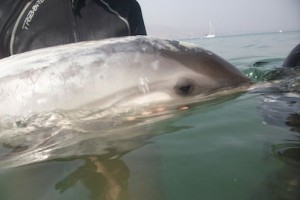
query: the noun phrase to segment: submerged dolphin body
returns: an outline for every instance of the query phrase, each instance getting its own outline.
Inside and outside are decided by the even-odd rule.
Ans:
[[[249,79],[244,76],[241,72],[228,62],[216,55],[204,49],[197,47],[187,46],[177,41],[162,40],[148,37],[138,36],[87,42],[65,45],[37,50],[13,56],[0,60],[0,115],[21,116],[28,116],[36,113],[61,109],[66,110],[77,108],[84,105],[90,104],[101,108],[158,102],[182,99],[208,94],[216,91],[240,86],[249,83]]]

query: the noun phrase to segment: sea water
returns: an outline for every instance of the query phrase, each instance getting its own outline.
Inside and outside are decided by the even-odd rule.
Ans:
[[[200,199],[209,200],[279,199],[292,200],[300,199],[300,113],[299,91],[297,87],[298,76],[293,73],[281,71],[280,67],[291,49],[300,42],[300,32],[278,33],[219,37],[207,39],[188,39],[182,41],[208,49],[228,60],[240,69],[256,83],[271,83],[275,80],[283,80],[287,83],[275,90],[269,88],[220,98],[192,106],[183,112],[171,118],[153,123],[141,125],[138,129],[127,130],[124,134],[130,134],[134,131],[147,132],[147,137],[133,141],[128,140],[126,146],[132,147],[119,152],[108,148],[106,153],[97,153],[97,150],[90,150],[92,154],[79,156],[73,155],[58,159],[11,168],[0,169],[0,200],[86,200],[123,199],[144,200],[148,199],[181,200],[196,200]],[[74,148],[86,148],[95,143],[101,145],[101,140],[92,137],[90,142],[75,145]],[[292,85],[296,85],[296,89],[290,90],[284,87],[293,79]],[[5,153],[7,147],[1,146],[1,154]]]

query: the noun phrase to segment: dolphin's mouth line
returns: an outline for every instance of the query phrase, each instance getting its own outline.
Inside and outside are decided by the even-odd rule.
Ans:
[[[192,103],[209,100],[219,96],[223,96],[235,93],[246,92],[249,88],[249,83],[237,87],[233,87],[215,88],[217,89],[203,91],[201,94],[184,96],[185,95],[179,95],[174,92],[167,89],[168,88],[155,89],[160,83],[155,83],[149,87],[149,91],[145,93],[137,87],[135,87],[120,91],[120,92],[112,94],[88,104],[81,106],[82,108],[93,109],[93,108],[97,110],[99,109],[103,110],[111,107],[115,108],[130,107],[150,107],[155,104],[162,105],[172,102],[173,106]]]
[[[167,92],[162,90],[161,91],[157,91],[146,93],[145,94],[141,92],[136,88],[132,88],[125,91],[122,91],[122,93],[118,93],[112,94],[101,99],[88,104],[81,107],[94,108],[92,107],[97,108],[97,107],[103,109],[111,107],[118,107],[141,106],[145,106],[158,102],[165,102],[170,101],[175,98]]]

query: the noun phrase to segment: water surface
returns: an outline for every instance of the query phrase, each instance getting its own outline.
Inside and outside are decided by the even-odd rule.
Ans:
[[[134,128],[126,129],[130,124],[123,124],[121,131],[116,131],[115,134],[132,134],[136,132],[144,133],[145,137],[137,137],[133,141],[129,139],[115,144],[119,147],[115,149],[100,146],[105,142],[99,137],[93,137],[71,147],[77,149],[86,149],[84,154],[75,154],[40,163],[31,164],[14,168],[0,169],[0,199],[7,200],[72,200],[133,199],[195,200],[202,199],[216,200],[221,199],[225,200],[240,199],[284,199],[289,200],[300,199],[300,110],[299,91],[296,86],[295,92],[280,88],[274,90],[269,88],[261,90],[223,97],[210,101],[189,106],[186,110],[177,111],[173,117],[164,120],[158,119],[151,123],[141,123]],[[241,36],[219,37],[208,39],[197,39],[184,41],[206,48],[224,57],[246,73],[255,82],[261,82],[286,79],[298,83],[298,72],[277,73],[282,63],[289,52],[300,40],[300,32],[290,32]],[[114,126],[111,121],[101,122],[107,131]],[[4,145],[0,149],[1,153],[10,152],[10,148]],[[290,73],[294,76],[289,78]],[[89,149],[96,147],[100,149]]]

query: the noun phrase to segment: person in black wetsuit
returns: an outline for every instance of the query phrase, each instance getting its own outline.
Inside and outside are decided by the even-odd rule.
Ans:
[[[97,40],[107,38],[134,35],[146,35],[145,27],[140,7],[136,0],[0,0],[0,59],[11,55],[35,49],[83,41]]]

